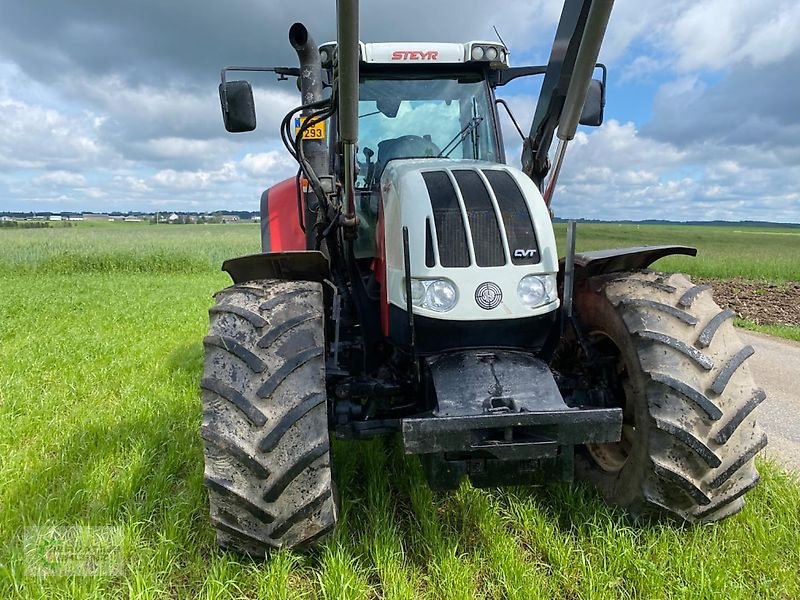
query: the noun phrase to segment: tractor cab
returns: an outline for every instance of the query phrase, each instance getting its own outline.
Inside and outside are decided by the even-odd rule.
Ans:
[[[502,162],[504,157],[494,105],[490,73],[507,67],[508,50],[501,43],[475,41],[466,43],[359,43],[360,70],[358,114],[360,136],[359,145],[357,188],[366,190],[376,187],[388,161],[401,158],[451,158]],[[322,67],[331,73],[337,46],[335,42],[320,46]]]
[[[444,158],[482,160],[499,163],[502,157],[490,89],[481,73],[433,73],[423,76],[418,73],[384,73],[364,76],[359,87],[359,122],[360,130],[359,173],[355,183],[359,189],[370,189],[377,185],[389,160],[405,158]]]
[[[492,82],[497,82],[496,72],[508,68],[508,50],[500,43],[474,41],[465,43],[359,43],[360,68],[358,108],[359,138],[355,183],[356,211],[359,218],[359,231],[355,251],[358,258],[372,257],[376,254],[375,234],[378,218],[382,176],[391,160],[432,159],[430,165],[444,161],[483,161],[489,163],[503,163],[505,158],[495,104]],[[336,42],[321,45],[320,52],[323,69],[332,69],[336,50]]]

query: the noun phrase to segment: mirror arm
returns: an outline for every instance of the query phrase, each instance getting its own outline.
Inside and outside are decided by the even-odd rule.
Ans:
[[[517,122],[507,103],[504,99],[500,98],[496,98],[495,103],[504,107],[510,119],[518,132],[520,136],[523,141],[525,140],[525,136],[523,132]]]
[[[227,112],[228,108],[227,90],[225,89],[226,79],[226,73],[230,71],[249,72],[273,72],[279,75],[279,80],[285,80],[289,76],[300,77],[300,69],[296,67],[252,67],[230,66],[221,69],[221,82],[223,91],[222,98],[223,109]]]
[[[505,85],[516,78],[534,75],[540,75],[546,72],[546,66],[522,66],[518,67],[510,67],[501,71],[498,71],[496,86],[497,87]]]
[[[594,68],[600,68],[602,72],[601,83],[602,83],[601,92],[601,111],[604,111],[606,103],[607,72],[607,68],[605,64],[597,62]]]

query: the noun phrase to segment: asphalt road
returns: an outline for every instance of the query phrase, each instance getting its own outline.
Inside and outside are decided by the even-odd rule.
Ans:
[[[800,474],[800,343],[742,330],[738,332],[744,343],[752,345],[757,352],[747,360],[757,385],[766,391],[767,397],[757,411],[759,421],[768,433],[768,444],[766,453],[774,458],[778,463]]]

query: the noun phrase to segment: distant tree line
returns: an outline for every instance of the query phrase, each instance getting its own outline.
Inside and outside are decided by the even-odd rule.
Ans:
[[[16,221],[0,221],[0,228],[21,228],[26,229],[49,228],[51,223],[47,222],[38,222]]]

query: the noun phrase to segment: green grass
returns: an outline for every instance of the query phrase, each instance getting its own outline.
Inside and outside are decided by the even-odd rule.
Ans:
[[[196,274],[217,272],[224,259],[260,251],[259,226],[254,224],[198,225],[152,225],[145,223],[88,223],[70,227],[57,227],[35,230],[0,230],[0,275],[5,274],[140,273],[172,274],[177,273]]]
[[[247,225],[163,227],[122,225],[105,227],[0,232],[0,486],[0,598],[487,598],[800,598],[800,484],[769,463],[761,462],[762,484],[750,495],[743,513],[717,526],[687,527],[654,523],[633,527],[622,514],[603,505],[592,491],[577,485],[478,491],[466,485],[452,494],[428,491],[416,460],[404,457],[392,442],[340,443],[333,448],[342,501],[341,527],[325,545],[309,553],[279,552],[265,561],[249,561],[216,549],[202,485],[202,451],[199,437],[200,401],[197,385],[202,366],[202,340],[212,293],[228,283],[218,264],[224,257],[258,250],[257,227]],[[21,538],[27,525],[80,525],[120,526],[124,537],[124,571],[120,577],[39,578],[25,573],[31,559],[24,554]],[[593,227],[582,226],[587,242]]]
[[[582,251],[643,245],[686,245],[698,248],[698,257],[675,256],[662,259],[654,264],[654,268],[671,272],[683,272],[696,277],[725,279],[729,278],[760,279],[778,282],[791,281],[800,281],[800,229],[786,229],[689,226],[667,225],[602,224],[577,224],[576,250]],[[558,223],[555,227],[560,250],[564,248],[566,225]]]
[[[800,327],[784,325],[765,325],[742,319],[736,319],[736,326],[745,329],[777,337],[781,337],[787,339],[800,342]]]

